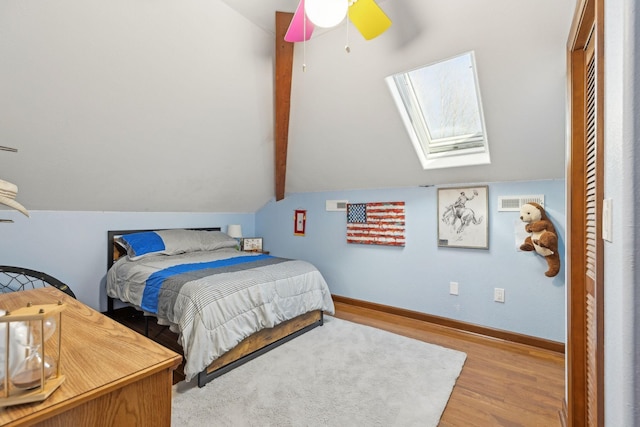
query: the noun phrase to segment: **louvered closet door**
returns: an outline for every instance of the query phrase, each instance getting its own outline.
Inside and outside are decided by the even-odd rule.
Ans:
[[[597,426],[601,409],[599,402],[599,395],[602,388],[600,379],[602,368],[602,334],[600,328],[602,310],[600,310],[602,296],[598,289],[602,279],[602,267],[601,210],[599,203],[602,199],[601,194],[601,157],[598,134],[599,129],[597,120],[598,114],[597,95],[596,62],[591,42],[587,48],[586,87],[586,113],[585,120],[586,128],[585,151],[585,240],[584,256],[586,264],[584,275],[585,286],[584,301],[585,306],[586,356],[587,426]]]
[[[570,426],[600,426],[604,424],[603,363],[604,354],[603,343],[604,320],[603,315],[603,241],[601,237],[601,205],[603,197],[603,138],[602,113],[604,103],[602,37],[602,0],[582,0],[582,12],[576,15],[580,20],[573,29],[570,48],[571,102],[571,143],[568,175],[569,221],[567,294],[568,298],[567,352],[568,408],[567,421]]]

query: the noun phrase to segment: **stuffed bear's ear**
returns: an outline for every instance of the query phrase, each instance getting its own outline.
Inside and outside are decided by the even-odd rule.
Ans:
[[[532,208],[537,210],[542,214],[544,213],[544,209],[540,204],[533,202],[529,202],[531,203],[526,204]]]

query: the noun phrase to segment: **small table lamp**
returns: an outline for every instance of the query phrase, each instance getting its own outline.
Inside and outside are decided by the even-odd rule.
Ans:
[[[233,225],[228,225],[227,232],[227,233],[230,237],[235,238],[238,242],[238,249],[242,249],[242,232],[241,225],[237,224],[231,224]]]

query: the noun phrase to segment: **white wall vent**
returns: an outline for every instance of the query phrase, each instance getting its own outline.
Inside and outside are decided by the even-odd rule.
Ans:
[[[498,211],[514,211],[519,212],[521,206],[525,204],[530,202],[534,202],[539,204],[544,207],[544,195],[530,195],[526,196],[498,196]]]
[[[346,211],[347,208],[348,200],[326,200],[326,211]]]

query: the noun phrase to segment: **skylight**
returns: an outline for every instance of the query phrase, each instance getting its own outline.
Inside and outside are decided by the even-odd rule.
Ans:
[[[489,153],[476,70],[474,52],[470,52],[417,69],[389,76],[386,80],[418,156],[424,169],[451,167],[484,164],[490,163]]]

